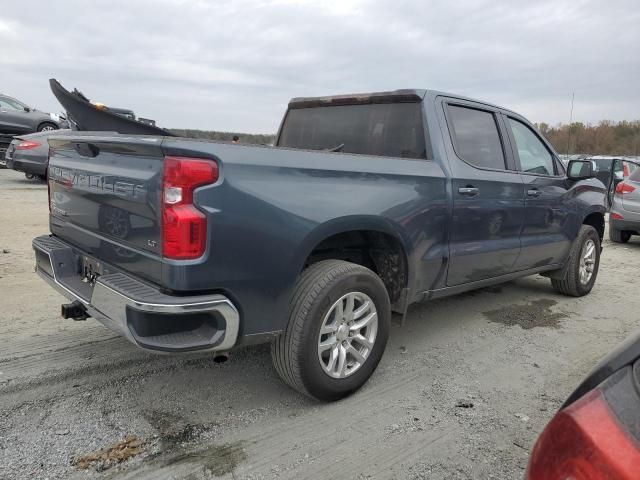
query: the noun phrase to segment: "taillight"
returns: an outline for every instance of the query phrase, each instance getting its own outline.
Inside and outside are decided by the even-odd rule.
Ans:
[[[193,205],[193,192],[197,187],[216,182],[219,176],[218,166],[215,161],[182,157],[166,156],[164,160],[162,198],[162,253],[165,258],[178,259],[191,259],[200,257],[204,253],[206,246],[207,223],[205,215]]]
[[[621,215],[617,213],[612,212],[610,215],[610,218],[613,219],[620,220],[624,220],[624,217]]]
[[[631,193],[635,191],[635,187],[623,181],[623,182],[618,183],[618,184],[615,189],[615,192],[621,194]]]
[[[35,148],[40,146],[41,144],[36,142],[30,141],[20,141],[16,146],[16,150],[27,150]]]
[[[634,443],[622,429],[610,410],[600,391],[596,389],[590,392],[570,406],[559,412],[547,426],[536,443],[532,452],[526,474],[526,480],[591,480],[595,479],[628,480],[637,479],[640,454]]]

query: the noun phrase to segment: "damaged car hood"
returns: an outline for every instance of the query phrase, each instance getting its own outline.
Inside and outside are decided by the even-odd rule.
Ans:
[[[109,131],[123,134],[146,135],[175,136],[167,130],[133,120],[117,114],[104,107],[99,107],[90,102],[83,94],[77,91],[69,92],[55,79],[50,79],[50,86],[54,95],[66,111],[71,120],[76,124],[78,130],[85,131]]]

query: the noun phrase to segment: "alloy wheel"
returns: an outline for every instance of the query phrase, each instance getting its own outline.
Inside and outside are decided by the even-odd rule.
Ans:
[[[375,343],[378,327],[377,311],[374,303],[369,296],[361,292],[351,292],[344,295],[333,304],[324,318],[318,339],[318,358],[325,373],[333,378],[344,378],[353,374],[364,364],[371,352]]]
[[[596,259],[596,246],[594,241],[590,239],[584,243],[580,256],[579,273],[579,277],[581,284],[585,285],[589,283],[593,275]]]

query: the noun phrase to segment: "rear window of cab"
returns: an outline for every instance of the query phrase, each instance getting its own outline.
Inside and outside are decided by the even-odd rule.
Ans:
[[[292,109],[288,111],[280,135],[278,146],[302,149],[321,150],[379,156],[410,158],[426,158],[426,154],[421,103],[387,103],[383,104],[373,104],[326,106]]]

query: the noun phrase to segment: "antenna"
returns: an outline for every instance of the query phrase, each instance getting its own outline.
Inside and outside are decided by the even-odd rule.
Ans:
[[[572,92],[572,96],[570,113],[570,117],[568,129],[567,147],[566,152],[567,157],[569,154],[570,141],[571,127],[573,115],[574,103],[575,92]]]

